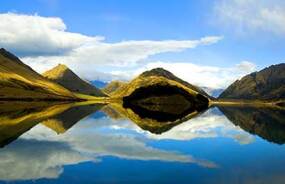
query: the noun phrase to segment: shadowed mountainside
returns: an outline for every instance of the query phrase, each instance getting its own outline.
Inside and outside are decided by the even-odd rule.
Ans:
[[[60,64],[55,67],[54,68],[43,73],[43,76],[59,84],[73,92],[80,93],[88,95],[101,97],[105,97],[108,95],[106,95],[99,89],[87,82],[83,80],[79,77],[71,70],[66,66],[61,64]]]
[[[218,107],[221,111],[232,123],[240,127],[251,134],[255,134],[271,142],[281,144],[285,144],[285,109],[264,108],[246,107]]]
[[[273,65],[258,72],[255,72],[248,75],[239,80],[236,81],[227,88],[219,97],[219,99],[237,99],[260,100],[278,100],[285,99],[285,64],[283,63],[277,65]]]
[[[48,100],[61,100],[76,99],[72,92],[57,84],[45,78],[26,65],[18,58],[4,49],[2,48],[0,51],[0,99],[17,100],[29,100],[33,99]]]
[[[136,78],[125,85],[116,90],[113,97],[122,97],[124,106],[125,107],[139,106],[148,105],[181,106],[187,106],[192,109],[200,109],[200,110],[208,108],[209,103],[209,99],[205,92],[198,88],[176,77],[169,72],[161,68],[157,68],[152,70],[144,72]]]
[[[151,70],[143,72],[139,77],[146,77],[144,78],[156,76],[159,77],[163,77],[170,80],[175,81],[187,87],[188,88],[193,90],[197,92],[206,97],[211,98],[203,89],[189,83],[175,76],[175,75],[168,71],[162,68],[156,68]]]

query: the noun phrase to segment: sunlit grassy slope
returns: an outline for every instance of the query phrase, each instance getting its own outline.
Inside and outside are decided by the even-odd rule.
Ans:
[[[61,64],[60,64],[50,70],[46,71],[43,75],[45,77],[61,85],[67,89],[74,92],[93,96],[102,97],[106,97],[107,95],[105,94],[99,89],[92,85],[88,82],[82,79],[66,66]]]
[[[109,84],[102,89],[104,93],[105,93],[111,96],[120,88],[124,88],[122,87],[127,85],[127,83],[125,82],[116,80],[109,83]]]
[[[61,86],[45,78],[23,63],[15,56],[3,49],[0,49],[0,99],[61,99],[72,99],[76,98],[73,93]]]
[[[153,86],[157,85],[162,86],[174,86],[178,88],[182,89],[186,91],[191,95],[195,96],[198,94],[200,94],[206,97],[210,98],[204,91],[199,88],[184,81],[178,78],[171,73],[161,68],[157,68],[152,70],[143,73],[139,76],[131,81],[127,84],[120,87],[115,91],[113,92],[111,96],[115,98],[123,97],[128,96],[133,93],[136,89],[149,86]]]

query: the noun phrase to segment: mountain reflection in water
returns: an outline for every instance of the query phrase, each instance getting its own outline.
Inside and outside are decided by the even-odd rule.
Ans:
[[[210,172],[228,172],[227,176],[233,174],[234,168],[227,160],[217,156],[228,149],[234,149],[233,144],[227,141],[232,140],[240,145],[255,145],[255,141],[259,142],[265,140],[264,145],[271,143],[285,144],[285,111],[281,109],[272,109],[248,107],[227,107],[211,108],[206,111],[171,106],[155,105],[130,106],[126,108],[120,103],[103,104],[71,103],[52,104],[48,103],[8,103],[2,102],[0,106],[0,164],[0,181],[24,181],[31,180],[40,182],[44,179],[57,179],[65,176],[67,166],[80,166],[80,164],[92,162],[94,164],[109,162],[124,163],[132,163],[135,168],[139,163],[135,164],[131,161],[151,162],[148,164],[155,164],[158,169],[158,176],[166,173],[158,165],[164,165],[163,167],[173,171],[180,168],[189,169],[192,173],[199,172],[206,175],[208,171],[201,171],[202,167]],[[272,164],[285,163],[285,159],[269,161],[265,154],[263,159],[265,164],[264,168]],[[182,171],[176,181],[187,183],[195,180],[184,176]],[[109,173],[99,181],[112,184],[108,177],[115,173]],[[125,177],[132,181],[137,181],[141,178],[133,179],[122,171],[118,177]],[[221,175],[217,173],[217,179],[213,173],[211,182],[215,183]],[[148,173],[151,181],[155,181],[153,174]],[[94,181],[90,178],[85,178],[85,182]],[[108,165],[108,171],[116,167]],[[278,179],[285,180],[283,176],[278,175]],[[173,182],[170,178],[168,182],[157,182],[160,183],[169,183]],[[256,140],[254,135],[258,135],[261,139]],[[125,172],[135,172],[137,177],[143,177],[134,171]],[[260,164],[260,176],[263,168]],[[237,159],[237,163],[239,158],[235,156],[231,159]],[[150,169],[147,164],[143,167]],[[79,184],[82,178],[77,179]],[[190,169],[195,165],[195,170]],[[218,143],[224,143],[217,147]],[[246,174],[240,171],[240,175]],[[109,161],[110,157],[115,160]],[[277,149],[273,144],[273,149]],[[82,171],[87,173],[92,171]],[[83,170],[88,168],[82,167]]]

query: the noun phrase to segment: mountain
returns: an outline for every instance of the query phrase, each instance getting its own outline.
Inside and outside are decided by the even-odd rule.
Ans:
[[[133,105],[153,104],[160,105],[175,105],[192,106],[188,108],[196,109],[199,111],[203,109],[208,107],[209,102],[210,98],[204,91],[199,88],[184,81],[178,78],[171,73],[167,71],[162,68],[155,68],[157,69],[150,70],[143,73],[125,85],[118,88],[118,89],[110,95],[114,98],[122,98],[125,107],[130,107]]]
[[[209,98],[211,98],[204,90],[185,81],[175,76],[175,75],[168,71],[162,68],[156,68],[151,70],[143,72],[140,76],[141,77],[146,77],[144,78],[155,76],[159,77],[163,77],[170,80],[175,81],[187,87],[188,88],[193,90]]]
[[[255,72],[248,75],[239,80],[236,81],[227,88],[218,98],[225,99],[247,99],[270,100],[276,100],[285,99],[285,64],[283,63],[277,65],[273,65],[258,72]]]
[[[198,93],[206,97],[210,97],[206,92],[199,88],[177,77],[170,72],[162,68],[156,68],[151,70],[143,72],[143,73],[125,85],[120,86],[113,95],[116,96],[127,96],[131,94],[134,90],[139,88],[154,85],[159,85],[164,86],[168,84],[169,85],[180,87],[192,94],[198,94]]]
[[[78,77],[75,73],[66,66],[61,64],[60,64],[55,67],[54,68],[43,73],[43,76],[50,80],[51,80],[63,86],[71,91],[78,93],[94,96],[96,96],[105,97],[106,95],[99,89],[87,82]]]
[[[94,80],[89,82],[94,86],[98,88],[103,88],[107,86],[108,84],[109,83],[102,81],[98,80]]]
[[[116,93],[116,91],[120,88],[122,88],[126,86],[127,84],[128,83],[124,82],[116,80],[117,81],[113,81],[108,84],[102,89],[104,93],[105,93],[111,96]]]
[[[63,100],[72,99],[72,100],[76,99],[72,92],[57,84],[45,78],[33,70],[33,69],[26,65],[18,58],[9,52],[2,48],[0,51],[0,99],[19,100]]]

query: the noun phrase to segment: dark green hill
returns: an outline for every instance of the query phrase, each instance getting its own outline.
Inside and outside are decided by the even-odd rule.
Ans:
[[[248,75],[239,80],[236,81],[227,88],[219,97],[219,99],[237,99],[260,100],[278,100],[285,99],[285,64],[283,63],[277,65],[273,65],[258,72],[255,72]]]

